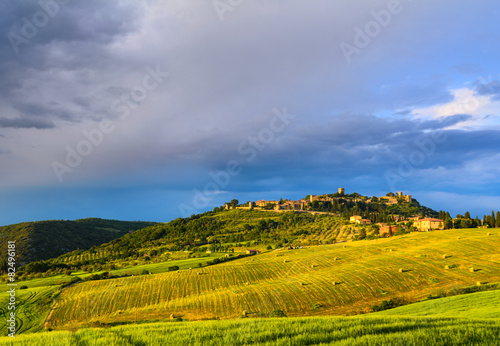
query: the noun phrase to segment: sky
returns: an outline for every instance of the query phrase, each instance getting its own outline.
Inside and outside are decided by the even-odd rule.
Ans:
[[[500,208],[500,24],[497,18],[500,6],[497,1],[363,0],[353,1],[173,0],[169,1],[67,0],[4,0],[0,6],[0,225],[36,220],[96,217],[125,220],[166,221],[210,210],[231,200],[300,199],[307,195],[336,192],[339,187],[368,196],[379,196],[400,190],[432,209],[482,216]]]

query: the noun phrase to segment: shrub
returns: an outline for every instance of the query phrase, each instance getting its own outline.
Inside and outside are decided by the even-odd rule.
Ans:
[[[381,311],[394,308],[400,306],[404,305],[402,301],[396,298],[394,299],[390,299],[389,301],[385,301],[385,300],[379,305],[375,305],[372,307],[372,311],[374,312]]]
[[[22,289],[28,289],[28,286],[24,285],[23,285],[19,288]]]
[[[274,310],[269,313],[269,317],[287,317],[287,316],[283,310],[277,309],[279,310]]]

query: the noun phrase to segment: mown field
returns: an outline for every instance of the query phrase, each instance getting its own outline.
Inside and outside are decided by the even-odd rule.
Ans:
[[[294,250],[278,250],[244,259],[199,269],[107,280],[83,282],[64,289],[53,312],[49,325],[55,329],[70,329],[96,324],[113,324],[134,321],[151,321],[170,318],[171,314],[190,320],[238,318],[245,310],[250,318],[265,317],[272,310],[281,309],[289,316],[336,315],[347,315],[368,312],[373,304],[392,298],[399,298],[409,303],[421,300],[429,295],[482,282],[500,282],[499,234],[494,229],[489,236],[485,230],[474,229],[416,233],[392,238],[313,247]]]
[[[354,317],[314,317],[230,320],[217,321],[171,322],[128,325],[102,329],[83,329],[75,332],[61,331],[16,336],[15,340],[8,337],[0,337],[0,345],[25,345],[29,346],[44,345],[184,345],[197,346],[218,345],[223,346],[232,345],[321,345],[330,344],[351,346],[356,345],[419,345],[498,345],[500,336],[500,319],[470,319],[421,317],[417,318],[390,316],[356,316]]]

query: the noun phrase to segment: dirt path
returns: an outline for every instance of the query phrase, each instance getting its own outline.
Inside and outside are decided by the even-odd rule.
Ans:
[[[50,310],[49,314],[46,319],[44,323],[44,328],[47,329],[49,328],[49,323],[50,325],[52,315],[56,308],[58,304],[58,299],[56,298],[54,299],[55,303],[51,310]],[[78,283],[79,282],[75,282],[71,284],[63,287],[61,290],[61,291],[57,297],[58,297],[62,294],[64,290]]]
[[[55,299],[55,303],[50,312],[47,318],[44,323],[44,328],[47,329],[48,329],[51,318],[54,311],[58,304],[57,299]]]

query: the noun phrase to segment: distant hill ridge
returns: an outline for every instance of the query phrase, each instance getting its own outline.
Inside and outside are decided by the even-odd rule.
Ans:
[[[68,252],[78,249],[88,249],[94,246],[99,245],[120,237],[132,231],[157,224],[153,222],[138,222],[110,220],[95,218],[89,218],[72,221],[55,220],[47,221],[27,222],[0,227],[0,257],[2,261],[0,264],[0,269],[4,269],[7,245],[8,241],[16,241],[16,259],[17,263],[22,264],[34,261],[45,260],[56,257]]]

